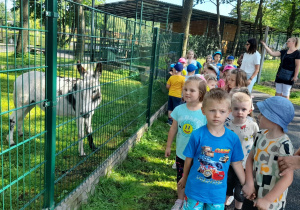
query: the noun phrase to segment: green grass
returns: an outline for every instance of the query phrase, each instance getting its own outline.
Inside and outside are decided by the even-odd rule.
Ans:
[[[165,158],[164,156],[169,127],[165,122],[167,118],[162,116],[159,120],[155,121],[151,128],[143,136],[138,144],[130,151],[126,160],[108,175],[104,177],[101,177],[95,191],[95,194],[89,198],[89,203],[82,206],[82,209],[99,209],[104,208],[109,210],[120,209],[124,210],[135,209],[170,209],[176,199],[176,171],[171,168],[175,158],[175,144],[172,145],[172,152],[170,158]]]
[[[86,139],[84,141],[84,149],[88,156],[85,158],[78,157],[78,143],[76,123],[74,118],[66,117],[57,117],[56,126],[60,125],[56,130],[56,153],[55,178],[56,182],[54,199],[57,204],[78,186],[117,148],[140,128],[146,121],[147,102],[148,100],[148,82],[141,83],[136,75],[127,70],[119,71],[108,71],[104,70],[101,77],[102,102],[95,112],[92,122],[94,142],[96,146],[101,149],[92,155]],[[0,206],[4,209],[18,209],[27,204],[33,209],[38,209],[42,208],[43,200],[43,194],[37,195],[44,190],[44,162],[45,138],[44,134],[25,143],[28,138],[38,135],[45,130],[45,115],[43,111],[37,107],[33,109],[25,119],[24,124],[24,137],[18,137],[15,130],[14,137],[15,142],[19,142],[18,147],[11,149],[8,145],[6,139],[9,123],[9,114],[2,113],[14,108],[13,101],[13,85],[15,80],[18,75],[14,73],[0,73],[0,93],[1,105],[0,109],[1,131],[1,146],[0,151],[2,162],[0,189],[9,186],[4,192],[0,193]],[[159,82],[155,80],[153,90],[153,106],[150,113],[156,112],[154,111],[167,101],[167,95],[161,91]],[[65,76],[75,76],[77,72],[70,69],[64,71],[62,69],[58,71],[58,75]],[[12,183],[23,175],[26,177],[14,183]],[[33,196],[37,196],[36,200],[32,202]]]

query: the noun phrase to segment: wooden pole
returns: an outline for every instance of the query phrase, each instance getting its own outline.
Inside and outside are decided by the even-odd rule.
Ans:
[[[260,67],[257,80],[257,84],[260,84],[261,73],[262,71],[264,61],[265,53],[266,55],[266,50],[263,46],[262,48],[262,52],[261,57]],[[267,26],[265,30],[264,42],[267,43],[268,41],[268,35],[269,27]]]

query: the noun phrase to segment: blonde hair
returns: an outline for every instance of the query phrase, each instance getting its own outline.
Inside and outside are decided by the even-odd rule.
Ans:
[[[250,96],[245,93],[241,92],[237,92],[233,94],[232,97],[232,103],[243,102],[250,102],[250,105],[252,101]]]
[[[212,55],[207,55],[206,57],[206,61],[207,63],[207,58],[211,58],[212,60]]]
[[[215,75],[211,74],[206,74],[204,77],[207,82],[211,80],[217,81],[217,77]]]
[[[224,100],[225,101],[228,103],[228,109],[230,109],[231,104],[231,100],[229,94],[224,90],[220,88],[214,88],[205,94],[203,101],[202,107],[204,108],[208,106],[208,100],[218,101],[219,102]]]
[[[206,89],[206,82],[199,77],[195,76],[192,76],[190,77],[185,81],[184,86],[188,83],[193,82],[198,82],[199,98],[199,102],[202,102],[207,90]]]
[[[300,38],[298,37],[291,37],[291,38],[295,43],[295,45],[296,49],[300,49]]]

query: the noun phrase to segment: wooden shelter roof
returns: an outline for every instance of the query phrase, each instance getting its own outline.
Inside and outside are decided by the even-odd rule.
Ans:
[[[164,23],[168,23],[181,22],[182,6],[172,4],[155,0],[123,0],[118,2],[100,5],[96,6],[96,8],[102,11],[119,16],[130,18],[134,18],[150,21]],[[191,20],[192,21],[204,20],[217,21],[217,14],[212,13],[196,9],[193,9]],[[242,21],[241,31],[250,31],[254,30],[253,23],[246,21]],[[232,24],[237,25],[237,19],[220,15],[221,22],[228,24]],[[277,29],[269,27],[269,32],[278,31]],[[263,31],[265,30],[266,26],[263,26]]]

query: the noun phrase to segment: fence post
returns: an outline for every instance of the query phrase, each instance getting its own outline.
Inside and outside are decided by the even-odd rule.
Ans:
[[[46,13],[46,67],[46,90],[45,94],[47,99],[45,112],[46,116],[46,120],[45,124],[46,128],[45,151],[45,158],[46,162],[45,169],[45,183],[44,208],[47,209],[54,209],[54,191],[55,169],[55,154],[56,132],[56,87],[57,65],[57,20],[58,16],[57,7],[57,0],[47,0]]]
[[[153,38],[152,51],[151,62],[150,73],[149,82],[148,95],[147,112],[146,118],[148,126],[150,126],[151,111],[152,99],[153,81],[154,74],[156,61],[156,57],[158,42],[159,35],[158,33],[158,29],[156,26],[154,29]]]

